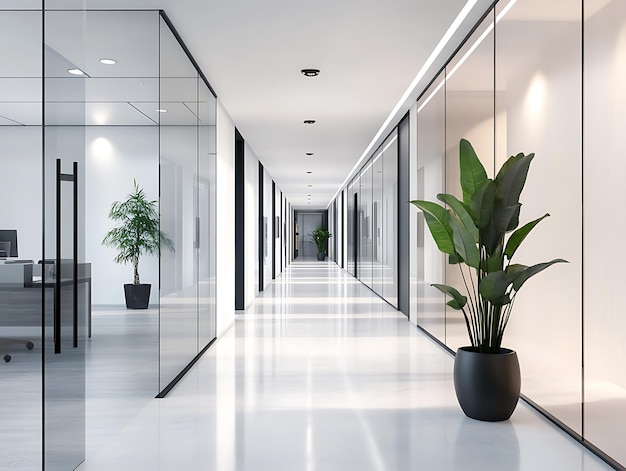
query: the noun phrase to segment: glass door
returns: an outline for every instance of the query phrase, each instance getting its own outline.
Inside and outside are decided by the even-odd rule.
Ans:
[[[42,285],[44,320],[44,424],[43,457],[45,470],[73,470],[85,459],[85,345],[87,338],[91,287],[90,266],[84,263],[84,205],[85,123],[85,93],[87,76],[81,63],[81,51],[58,47],[60,34],[76,33],[76,44],[81,43],[83,12],[64,12],[62,17],[55,12],[45,12],[46,32],[44,51],[44,254],[38,266]]]
[[[41,64],[42,16],[40,11],[4,11],[0,12],[0,41],[7,46],[0,49],[0,162],[3,178],[0,188],[0,303],[0,414],[2,425],[0,451],[0,469],[19,469],[25,471],[38,471],[42,469],[41,452],[42,433],[41,286],[33,284],[33,270],[41,254],[42,220],[41,216],[42,144]],[[21,8],[33,8],[33,2],[20,2]]]

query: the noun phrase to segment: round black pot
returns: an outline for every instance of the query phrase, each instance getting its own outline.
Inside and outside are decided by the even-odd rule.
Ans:
[[[479,353],[472,347],[462,347],[457,350],[454,367],[454,382],[457,398],[461,407],[466,415],[471,418],[484,421],[501,421],[509,419],[517,404],[520,395],[521,379],[519,363],[516,352],[512,350],[503,348],[497,354]]]
[[[126,303],[126,307],[129,309],[147,309],[149,303],[151,284],[142,284],[138,285],[130,284],[124,284],[124,288]]]
[[[319,253],[319,252],[315,255],[317,255],[317,260],[320,261],[324,261],[326,256],[326,254],[324,253]]]

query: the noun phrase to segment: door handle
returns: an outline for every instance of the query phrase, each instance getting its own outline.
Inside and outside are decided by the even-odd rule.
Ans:
[[[61,159],[56,159],[56,251],[54,295],[53,327],[54,347],[54,354],[61,354],[61,286],[62,280],[61,257],[61,223],[62,219],[61,208],[61,183],[64,181],[69,181],[73,183],[73,282],[73,348],[78,348],[78,289],[77,285],[78,275],[78,248],[77,244],[78,234],[78,162],[73,162],[73,174],[63,174],[61,171]]]

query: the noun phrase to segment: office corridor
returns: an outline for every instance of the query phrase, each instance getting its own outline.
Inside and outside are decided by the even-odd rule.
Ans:
[[[275,471],[492,470],[601,470],[609,467],[521,402],[510,421],[499,423],[484,423],[465,418],[456,401],[452,381],[453,358],[420,332],[400,313],[372,294],[370,290],[330,262],[294,262],[217,341],[165,400],[153,399],[108,445],[88,456],[80,471],[233,470]]]

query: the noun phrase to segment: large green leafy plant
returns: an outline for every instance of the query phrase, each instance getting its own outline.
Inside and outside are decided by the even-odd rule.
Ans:
[[[324,228],[318,227],[309,234],[312,238],[317,247],[318,253],[325,253],[326,244],[327,240],[333,235]]]
[[[500,350],[503,337],[518,292],[528,279],[552,265],[566,260],[558,259],[530,266],[510,263],[520,245],[537,224],[550,214],[545,215],[518,228],[521,205],[519,200],[534,154],[511,156],[503,165],[494,179],[488,178],[485,170],[468,140],[460,139],[460,180],[463,197],[462,201],[450,194],[440,194],[436,197],[450,208],[448,209],[434,202],[416,200],[410,202],[422,210],[429,229],[440,251],[448,255],[450,264],[459,266],[466,296],[453,287],[440,284],[431,285],[452,298],[447,304],[454,309],[462,311],[472,346],[477,351],[483,353],[496,353]]]
[[[130,193],[125,201],[115,201],[112,205],[108,217],[119,224],[108,232],[102,241],[103,245],[116,248],[119,252],[113,260],[117,263],[132,263],[134,270],[133,285],[140,285],[138,267],[139,259],[142,254],[158,254],[161,246],[173,250],[173,243],[159,228],[159,216],[155,200],[148,200],[144,191],[138,187],[134,180],[134,191]]]

